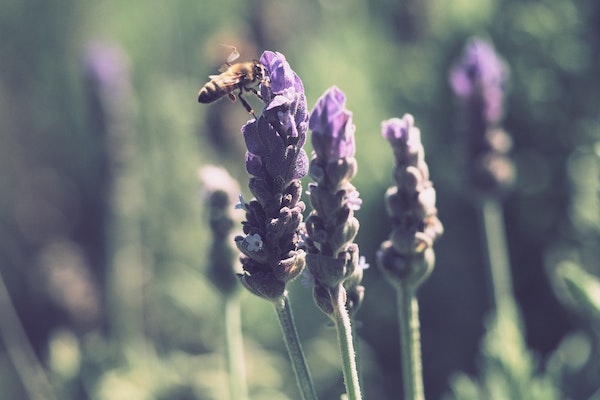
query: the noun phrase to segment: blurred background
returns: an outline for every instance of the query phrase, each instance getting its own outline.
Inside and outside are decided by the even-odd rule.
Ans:
[[[392,153],[379,133],[381,120],[411,113],[420,128],[445,234],[436,245],[436,268],[419,292],[426,396],[435,400],[448,393],[450,378],[459,371],[477,375],[479,347],[490,305],[477,213],[464,186],[455,105],[447,75],[467,40],[476,34],[492,42],[511,67],[504,127],[512,134],[518,178],[514,189],[504,198],[505,214],[516,296],[522,311],[526,340],[541,368],[566,338],[593,328],[551,288],[554,263],[568,256],[599,275],[600,207],[598,197],[600,161],[600,4],[592,0],[403,0],[321,0],[301,1],[268,0],[82,1],[2,0],[0,4],[0,386],[3,399],[26,399],[41,391],[49,399],[227,399],[221,296],[205,277],[210,234],[196,169],[208,163],[223,165],[239,182],[248,199],[243,142],[239,130],[249,117],[242,106],[225,100],[207,106],[196,103],[198,91],[230,54],[221,44],[236,45],[242,60],[258,59],[263,50],[281,51],[304,82],[309,109],[329,86],[336,85],[346,93],[356,128],[358,174],[354,181],[363,199],[357,244],[372,267],[364,273],[365,301],[357,316],[364,392],[368,399],[398,398],[401,382],[394,292],[375,267],[375,252],[390,230],[383,210],[383,194],[391,182]],[[251,399],[297,399],[298,394],[272,305],[243,292],[242,320]],[[289,286],[299,331],[321,399],[336,399],[343,390],[335,333],[311,301],[311,291],[298,281]],[[597,344],[572,350],[573,365],[583,365]],[[571,398],[588,398],[591,389],[584,384],[573,384]]]

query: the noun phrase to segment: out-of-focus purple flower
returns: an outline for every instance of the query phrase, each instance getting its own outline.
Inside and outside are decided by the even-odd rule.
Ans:
[[[353,157],[355,153],[355,142],[354,137],[355,127],[352,123],[352,113],[345,108],[346,97],[341,90],[334,86],[326,91],[318,101],[310,116],[309,123],[309,129],[313,132],[311,136],[313,147],[317,157],[325,161],[336,161],[340,158]]]
[[[208,276],[214,285],[226,296],[234,294],[240,286],[236,276],[236,270],[239,265],[236,261],[236,252],[231,240],[231,234],[236,222],[233,216],[233,204],[237,195],[240,191],[238,183],[233,179],[225,169],[207,164],[198,171],[198,177],[201,183],[203,199],[207,204],[209,220],[213,241],[209,254],[210,262],[208,272]]]
[[[115,86],[129,80],[129,69],[127,57],[119,47],[111,44],[100,42],[92,42],[88,47],[84,56],[84,67],[88,76],[93,77],[101,84],[109,86]]]
[[[96,41],[89,44],[84,55],[83,64],[87,82],[96,97],[97,106],[104,109],[99,112],[107,114],[98,118],[126,118],[131,116],[135,109],[132,92],[129,61],[128,57],[118,45],[106,42]]]
[[[424,150],[420,137],[420,130],[414,126],[414,118],[407,113],[402,119],[395,118],[382,122],[382,135],[389,141],[394,153],[396,162],[393,173],[395,185],[389,188],[385,196],[387,212],[392,224],[392,232],[388,241],[383,242],[378,253],[378,264],[392,284],[407,282],[416,289],[432,271],[434,260],[433,244],[443,231],[443,227],[437,216],[437,210],[435,206],[435,190],[429,178],[429,170],[424,158]]]
[[[497,195],[513,184],[515,173],[514,166],[508,155],[511,145],[510,136],[500,127],[504,112],[503,105],[508,76],[508,67],[502,58],[498,55],[490,44],[480,39],[473,39],[466,45],[461,57],[450,73],[450,82],[461,107],[459,115],[464,133],[464,143],[467,178],[472,188],[485,195]]]
[[[482,101],[482,117],[489,123],[497,123],[503,116],[503,101],[508,75],[508,69],[505,62],[495,51],[491,44],[481,39],[473,39],[466,45],[462,57],[450,72],[450,83],[456,95],[465,101]]]
[[[308,173],[308,156],[302,148],[306,140],[308,121],[306,101],[301,80],[291,68],[282,54],[265,51],[260,60],[267,71],[268,84],[261,84],[260,92],[265,106],[259,118],[250,121],[241,128],[247,148],[246,159],[246,169],[250,175],[249,188],[255,198],[246,204],[241,198],[240,206],[246,210],[246,219],[243,223],[244,235],[236,237],[236,244],[243,255],[241,259],[244,271],[240,276],[242,283],[252,292],[267,299],[276,300],[285,293],[285,284],[300,274],[304,266],[305,253],[300,247],[301,238],[300,227],[305,206],[300,199],[302,188],[299,180]]]

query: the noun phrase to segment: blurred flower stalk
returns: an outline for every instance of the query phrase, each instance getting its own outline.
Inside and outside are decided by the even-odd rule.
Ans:
[[[135,138],[136,130],[135,119],[137,108],[131,82],[129,60],[121,48],[114,44],[102,42],[92,42],[87,51],[85,61],[85,71],[90,93],[90,112],[95,123],[94,128],[105,146],[107,160],[106,171],[108,178],[102,190],[107,198],[111,213],[110,220],[112,235],[107,238],[108,254],[107,289],[106,300],[110,316],[109,331],[118,338],[121,345],[121,350],[128,358],[135,358],[138,354],[149,351],[145,329],[144,312],[144,282],[148,280],[149,269],[144,266],[140,223],[143,193],[139,178],[139,150]]]
[[[465,47],[462,55],[450,73],[450,82],[460,106],[461,127],[465,151],[465,171],[469,187],[480,208],[481,217],[485,240],[484,245],[487,251],[488,263],[494,308],[498,309],[504,306],[515,307],[512,285],[512,277],[506,241],[501,199],[502,194],[513,185],[515,174],[514,165],[508,154],[512,146],[512,139],[501,126],[504,115],[504,98],[509,72],[506,63],[495,51],[491,44],[478,38],[469,41]]]
[[[502,127],[504,112],[504,98],[508,77],[508,68],[504,61],[496,52],[491,44],[480,38],[474,38],[467,43],[461,56],[450,73],[450,83],[460,106],[461,128],[465,153],[465,173],[471,198],[479,208],[483,238],[482,244],[487,254],[488,273],[493,307],[486,324],[486,332],[481,344],[482,369],[479,386],[464,375],[457,375],[453,382],[454,395],[459,399],[465,398],[467,392],[479,392],[478,396],[496,398],[558,399],[558,390],[548,376],[537,376],[534,357],[527,348],[522,320],[514,294],[502,205],[502,195],[511,188],[515,178],[515,167],[508,154],[512,146],[512,140]]]
[[[396,289],[397,294],[404,393],[406,399],[421,400],[425,398],[422,371],[419,313],[416,293],[418,288],[430,275],[434,266],[435,256],[432,245],[443,232],[443,226],[437,217],[436,194],[429,176],[429,170],[424,157],[424,149],[421,141],[420,130],[414,126],[414,118],[407,113],[402,119],[393,118],[382,123],[382,133],[384,138],[388,140],[395,156],[395,165],[393,171],[393,178],[395,185],[389,188],[385,196],[387,212],[391,222],[392,230],[389,240],[383,242],[378,253],[378,263],[386,278]]]
[[[23,387],[29,398],[33,400],[54,399],[59,399],[58,391],[51,382],[46,371],[37,356],[31,344],[27,339],[27,335],[22,324],[2,275],[0,273],[0,337],[4,345],[7,356],[13,365]]]
[[[203,198],[208,206],[209,222],[213,239],[210,249],[208,276],[223,297],[223,309],[225,329],[225,343],[229,390],[230,400],[241,400],[248,399],[241,318],[240,285],[236,275],[236,265],[238,253],[233,245],[232,232],[237,222],[233,215],[235,200],[240,192],[239,186],[226,170],[216,166],[208,165],[201,168],[198,173],[202,188]]]
[[[361,202],[358,192],[350,182],[357,172],[354,135],[355,127],[352,123],[352,113],[345,108],[345,94],[335,86],[327,90],[318,101],[310,116],[309,123],[314,153],[310,166],[310,175],[314,182],[310,184],[308,192],[313,209],[306,221],[306,230],[307,266],[314,281],[313,297],[317,305],[335,324],[340,348],[346,393],[349,400],[361,399],[361,395],[351,323],[349,312],[356,312],[362,300],[364,289],[360,284],[364,262],[359,264],[358,246],[353,242],[359,228],[359,223],[353,213],[360,208]]]

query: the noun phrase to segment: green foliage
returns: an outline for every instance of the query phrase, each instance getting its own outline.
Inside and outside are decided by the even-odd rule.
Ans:
[[[555,271],[557,283],[562,291],[569,304],[585,317],[590,319],[595,324],[600,326],[600,279],[584,270],[576,264],[568,261],[565,261],[556,267]]]
[[[479,382],[464,374],[457,374],[452,380],[452,386],[454,398],[462,400],[487,398],[497,400],[522,399],[557,400],[561,398],[559,389],[552,380],[550,376],[538,371],[536,358],[530,350],[524,340],[521,319],[516,309],[508,305],[501,306],[496,315],[489,318],[486,328],[486,333],[481,345],[480,376]]]

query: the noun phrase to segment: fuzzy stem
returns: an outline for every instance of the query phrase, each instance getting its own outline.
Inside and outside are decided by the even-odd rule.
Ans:
[[[230,400],[248,400],[246,376],[241,325],[240,301],[239,294],[234,294],[226,297],[224,303],[225,325],[225,338],[229,386]]]
[[[404,398],[407,400],[425,400],[422,372],[420,329],[418,301],[417,301],[415,289],[409,284],[402,283],[396,289],[397,293],[399,320],[400,341],[402,356],[402,369],[404,389]]]
[[[356,356],[352,334],[352,327],[348,312],[346,308],[343,293],[341,286],[336,289],[330,290],[330,294],[334,308],[333,318],[336,328],[342,361],[342,365],[345,387],[348,400],[358,400],[362,399],[360,387],[356,360]]]
[[[287,293],[284,293],[278,301],[273,301],[284,337],[285,342],[300,391],[304,400],[317,400],[317,396],[306,362],[295,325],[293,316]]]
[[[357,336],[356,325],[355,321],[351,316],[350,318],[352,341],[355,354],[355,360],[359,384],[363,379],[363,375],[361,367],[360,369],[361,364],[360,351],[359,341],[357,340],[358,334]]]
[[[515,304],[512,286],[512,279],[508,253],[502,207],[499,201],[494,198],[484,198],[481,203],[481,211],[482,223],[485,234],[485,247],[487,252],[488,260],[489,277],[493,294],[494,309],[498,309],[505,305],[511,306]]]

